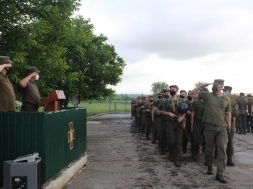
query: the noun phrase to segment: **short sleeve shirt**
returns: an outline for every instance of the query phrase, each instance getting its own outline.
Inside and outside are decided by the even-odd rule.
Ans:
[[[31,81],[30,81],[26,84],[28,85],[24,88],[22,88],[22,101],[23,103],[27,103],[35,105],[39,103],[40,101],[40,96],[39,91],[35,83]]]
[[[212,93],[206,92],[199,92],[199,99],[203,99],[203,100],[205,103],[205,109],[204,114],[202,120],[204,122],[220,125],[218,126],[227,126],[225,119],[225,113],[227,112],[231,112],[231,103],[230,99],[226,96],[223,95],[219,97],[215,95],[211,92]]]
[[[202,120],[204,113],[204,111],[205,107],[204,102],[199,99],[196,99],[192,104],[192,110],[195,111],[194,118],[196,119],[200,119]]]
[[[13,87],[7,76],[4,76],[1,72],[0,74],[0,112],[16,111],[15,110],[15,94],[13,88]]]

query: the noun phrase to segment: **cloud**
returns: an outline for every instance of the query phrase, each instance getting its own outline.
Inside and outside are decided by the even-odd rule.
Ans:
[[[235,52],[242,49],[246,49],[252,46],[253,38],[252,30],[253,26],[251,18],[253,17],[252,5],[251,1],[201,1],[181,0],[177,1],[151,0],[128,1],[108,0],[95,0],[89,1],[85,0],[83,6],[83,13],[88,12],[84,15],[90,16],[92,21],[99,32],[105,33],[109,38],[109,42],[115,45],[120,55],[127,61],[135,61],[145,57],[152,53],[156,53],[163,58],[185,59],[194,57],[203,56],[213,53],[228,52]],[[86,3],[91,10],[85,8]]]
[[[114,45],[117,53],[127,62],[122,78],[122,82],[115,87],[116,91],[121,93],[140,92],[150,92],[152,82],[164,81],[170,84],[177,84],[180,89],[188,90],[193,88],[195,83],[200,81],[205,82],[213,82],[213,80],[218,78],[225,79],[225,85],[231,85],[233,88],[233,92],[243,92],[248,93],[253,91],[252,87],[248,86],[251,80],[251,67],[253,60],[253,1],[251,0],[177,0],[139,0],[131,1],[115,0],[85,0],[79,12],[86,18],[90,18],[95,27],[95,33],[98,35],[102,33],[109,37],[108,43]]]

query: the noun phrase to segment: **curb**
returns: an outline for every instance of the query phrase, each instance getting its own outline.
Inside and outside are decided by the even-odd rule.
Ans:
[[[60,189],[64,187],[68,182],[79,170],[83,168],[83,166],[87,164],[88,160],[88,155],[86,154],[83,155],[85,156],[82,156],[78,159],[70,164],[68,168],[63,169],[57,176],[57,178],[54,178],[46,183],[44,185],[43,189]]]

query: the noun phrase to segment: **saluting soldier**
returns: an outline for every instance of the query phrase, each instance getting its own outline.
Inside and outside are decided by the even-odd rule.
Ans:
[[[0,112],[14,112],[15,110],[15,95],[12,84],[11,83],[7,75],[11,68],[13,63],[8,56],[0,56]]]
[[[22,98],[22,102],[21,111],[30,112],[38,112],[38,105],[40,101],[40,96],[39,91],[35,83],[35,81],[39,79],[39,72],[36,67],[29,67],[26,71],[26,77],[24,77],[19,83],[20,88],[21,86]]]
[[[220,79],[215,79],[213,83],[212,91],[211,93],[207,92],[197,92],[202,88],[206,87],[211,84],[203,84],[197,87],[192,90],[191,95],[196,99],[202,99],[205,103],[205,109],[203,117],[203,121],[205,125],[205,138],[206,142],[205,157],[208,168],[207,174],[212,175],[213,171],[214,150],[215,144],[217,147],[217,165],[216,180],[222,183],[227,183],[223,175],[225,170],[226,162],[226,151],[228,139],[228,133],[230,133],[231,127],[231,103],[230,99],[222,94],[222,90],[224,85],[224,80]]]

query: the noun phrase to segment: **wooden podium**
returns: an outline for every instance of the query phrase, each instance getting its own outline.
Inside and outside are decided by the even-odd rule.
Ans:
[[[46,112],[60,110],[60,100],[62,99],[66,99],[64,92],[61,90],[56,90],[54,91],[48,96],[38,104],[39,107],[44,106],[45,106],[45,107],[44,111]]]

